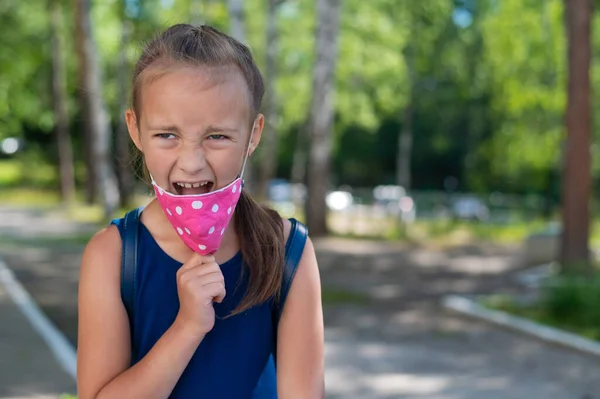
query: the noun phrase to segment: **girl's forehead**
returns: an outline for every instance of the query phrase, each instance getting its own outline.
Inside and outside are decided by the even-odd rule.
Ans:
[[[235,68],[180,67],[180,68],[167,71],[146,81],[141,90],[141,108],[142,119],[149,121],[156,119],[170,119],[170,123],[195,123],[209,119],[213,121],[225,118],[246,123],[250,119],[251,100],[247,84],[241,73]]]

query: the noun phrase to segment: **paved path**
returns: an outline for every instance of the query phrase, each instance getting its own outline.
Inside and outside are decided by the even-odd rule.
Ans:
[[[515,283],[514,272],[519,269],[519,251],[514,248],[474,245],[442,250],[400,247],[369,242],[351,242],[330,239],[316,243],[324,286],[342,288],[367,294],[373,299],[366,305],[342,305],[326,308],[327,383],[332,398],[489,399],[595,399],[600,398],[600,360],[565,349],[548,345],[533,339],[443,311],[438,300],[448,293],[473,294],[518,292],[523,289]]]
[[[519,269],[518,251],[514,248],[480,245],[463,246],[444,250],[338,239],[317,240],[316,245],[327,303],[325,309],[326,333],[326,380],[328,397],[369,399],[396,398],[421,399],[600,399],[600,360],[571,351],[544,344],[532,339],[442,311],[438,304],[441,297],[449,293],[472,294],[498,292],[516,292],[523,289],[514,283],[513,272]],[[74,343],[76,338],[76,294],[81,245],[38,239],[32,245],[27,237],[51,234],[55,222],[49,222],[41,215],[36,216],[34,228],[21,235],[18,223],[10,223],[14,219],[33,222],[28,212],[0,209],[0,253],[20,280],[59,327]],[[73,233],[88,229],[66,224],[59,229]],[[22,242],[4,238],[11,235],[21,237]]]
[[[9,295],[5,286],[0,283],[0,398],[25,399],[55,398],[64,393],[74,393],[76,389],[74,381],[59,365],[46,344],[34,329]]]

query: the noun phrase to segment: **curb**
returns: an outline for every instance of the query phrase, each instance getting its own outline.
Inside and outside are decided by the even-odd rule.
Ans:
[[[43,312],[16,278],[14,274],[0,258],[0,283],[2,283],[12,300],[24,315],[36,332],[40,335],[47,345],[62,368],[76,381],[76,351],[66,338],[63,333],[59,331]]]
[[[516,331],[531,336],[547,343],[556,344],[588,354],[595,356],[600,358],[600,344],[594,341],[575,334],[534,322],[528,319],[511,315],[501,311],[491,310],[467,298],[454,295],[450,295],[443,298],[442,305],[447,309]]]

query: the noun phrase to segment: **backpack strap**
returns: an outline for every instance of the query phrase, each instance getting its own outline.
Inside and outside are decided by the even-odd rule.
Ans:
[[[277,309],[276,320],[276,327],[277,327],[294,277],[306,243],[308,235],[308,231],[305,225],[293,218],[290,219],[292,225],[285,249],[285,267],[284,267],[282,283]]]
[[[279,321],[281,317],[287,297],[304,250],[308,235],[308,231],[305,225],[293,218],[289,219],[292,224],[285,249],[285,261],[281,288],[279,297],[275,304],[273,311],[273,331],[274,343],[272,356],[269,360],[276,364],[278,329]]]
[[[123,223],[122,248],[121,283],[121,298],[126,310],[129,321],[131,339],[133,343],[133,332],[134,322],[133,318],[134,304],[136,292],[135,279],[137,263],[139,228],[139,219],[144,206],[130,211],[125,215]]]
[[[291,217],[290,221],[292,225],[285,248],[285,261],[281,288],[278,301],[273,304],[272,312],[273,328],[273,350],[267,361],[253,394],[252,399],[256,399],[266,397],[267,392],[272,392],[274,388],[272,386],[276,381],[277,349],[277,340],[278,326],[291,285],[301,259],[308,236],[308,231],[306,226],[295,219]]]

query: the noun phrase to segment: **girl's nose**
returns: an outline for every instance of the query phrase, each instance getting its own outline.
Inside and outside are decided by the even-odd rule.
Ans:
[[[181,170],[187,174],[192,175],[197,175],[200,171],[206,167],[206,160],[205,153],[201,146],[184,146],[181,150],[178,159],[178,166]]]

